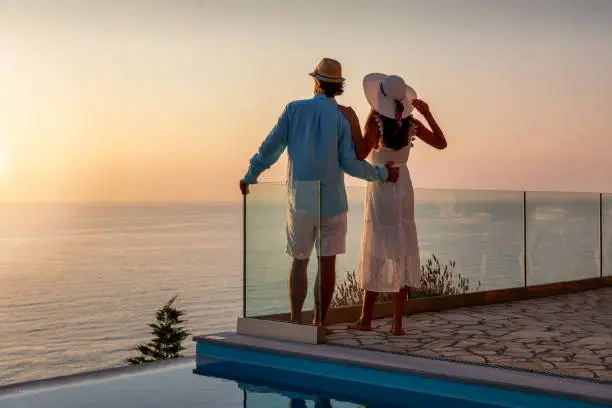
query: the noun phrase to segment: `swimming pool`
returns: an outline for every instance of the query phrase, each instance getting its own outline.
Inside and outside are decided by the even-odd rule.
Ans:
[[[384,373],[376,374],[379,380],[388,381],[390,386],[400,386],[395,389],[377,386],[352,368],[338,367],[329,370],[342,370],[334,374],[341,374],[342,380],[329,378],[332,372],[325,372],[326,376],[307,375],[300,371],[272,370],[262,365],[225,362],[211,360],[195,369],[193,360],[183,360],[176,362],[148,365],[135,368],[119,369],[10,387],[0,391],[0,408],[74,408],[78,407],[103,408],[115,407],[138,408],[185,408],[189,407],[262,408],[289,407],[327,408],[332,407],[406,408],[419,407],[495,408],[513,406],[546,408],[551,407],[577,407],[592,408],[605,406],[596,404],[545,397],[525,395],[518,399],[506,391],[489,387],[479,388],[484,394],[497,395],[499,403],[487,403],[457,396],[455,388],[465,386],[442,382],[435,383],[438,392],[432,393],[431,384],[424,386],[424,378],[411,381],[403,386]]]
[[[382,404],[371,399],[359,399],[340,397],[330,394],[308,389],[308,382],[294,388],[273,385],[274,379],[260,380],[253,383],[225,379],[195,374],[193,362],[183,362],[152,369],[144,368],[135,373],[124,373],[121,369],[104,376],[82,376],[68,377],[52,384],[27,385],[20,390],[9,390],[0,396],[0,408],[73,408],[80,407],[103,408],[117,407],[136,408],[192,408],[198,406],[210,408],[224,407],[235,408],[315,407],[319,408],[332,407],[352,408],[361,407],[380,408],[384,407],[397,408],[416,406],[411,404],[396,405]],[[222,371],[239,375],[245,371],[233,365],[226,365]],[[488,408],[482,405],[465,405],[460,407]]]

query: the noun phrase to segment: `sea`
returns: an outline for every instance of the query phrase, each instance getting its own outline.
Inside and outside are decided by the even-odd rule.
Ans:
[[[246,206],[245,224],[243,202],[215,203],[159,204],[48,203],[0,204],[0,385],[64,375],[124,365],[126,358],[136,355],[134,346],[151,338],[148,324],[154,321],[155,311],[177,294],[176,306],[186,311],[186,326],[193,335],[234,330],[237,318],[243,314],[243,274],[246,269],[246,316],[288,312],[287,277],[290,261],[285,252],[285,190],[282,184],[254,185]],[[443,267],[454,261],[454,272],[469,279],[470,291],[498,289],[612,275],[612,198],[596,194],[537,193],[416,189],[415,212],[422,264],[436,255]],[[364,187],[349,187],[349,222],[346,254],[337,259],[338,282],[357,268],[363,211]],[[316,260],[309,265],[310,291],[305,308],[312,307],[312,289],[316,274]],[[185,341],[186,355],[195,353],[192,339]],[[246,268],[243,268],[243,244],[246,243]]]

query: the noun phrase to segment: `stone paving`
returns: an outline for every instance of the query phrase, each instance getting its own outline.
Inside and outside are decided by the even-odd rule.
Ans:
[[[331,326],[327,343],[370,349],[387,352],[434,357],[459,361],[492,365],[612,382],[612,287],[581,293],[500,304],[458,309],[440,312],[418,314],[404,317],[405,336],[394,336],[390,334],[390,318],[374,321],[374,332],[360,332],[346,329],[346,324]]]

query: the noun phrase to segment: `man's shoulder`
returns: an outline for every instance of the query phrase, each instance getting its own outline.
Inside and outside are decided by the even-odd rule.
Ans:
[[[303,99],[295,100],[287,104],[287,109],[289,110],[293,110],[298,109],[302,107],[307,107],[316,105],[316,100],[311,98],[309,99]]]
[[[326,99],[320,98],[312,98],[306,99],[295,100],[286,105],[286,109],[287,113],[292,114],[298,112],[304,114],[314,113],[316,112],[320,114],[322,113],[329,114],[335,113],[340,114],[339,110],[332,108],[333,105],[329,103]],[[343,118],[345,116],[339,115]]]

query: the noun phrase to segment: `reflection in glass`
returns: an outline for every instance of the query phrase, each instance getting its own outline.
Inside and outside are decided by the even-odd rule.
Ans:
[[[289,313],[291,309],[307,311],[314,309],[317,266],[318,235],[320,230],[320,188],[318,180],[313,182],[296,182],[293,195],[288,195],[286,184],[261,183],[251,186],[246,203],[246,248],[245,317],[255,317]],[[292,255],[300,259],[294,262]],[[311,319],[303,323],[313,323]]]
[[[589,193],[573,193],[527,192],[526,197],[527,218],[526,223],[527,255],[527,282],[529,286],[597,277],[600,275],[600,243],[599,194]]]
[[[438,269],[436,261],[432,262],[434,268],[428,268],[428,262],[435,256],[439,261],[442,271],[447,264],[451,270],[454,263],[454,273],[470,281],[463,284],[453,284],[452,287],[458,287],[459,293],[510,288],[524,286],[523,263],[524,236],[523,231],[523,193],[506,191],[482,191],[434,190],[416,189],[416,220],[419,236],[422,264],[425,265],[426,276],[434,276]]]

